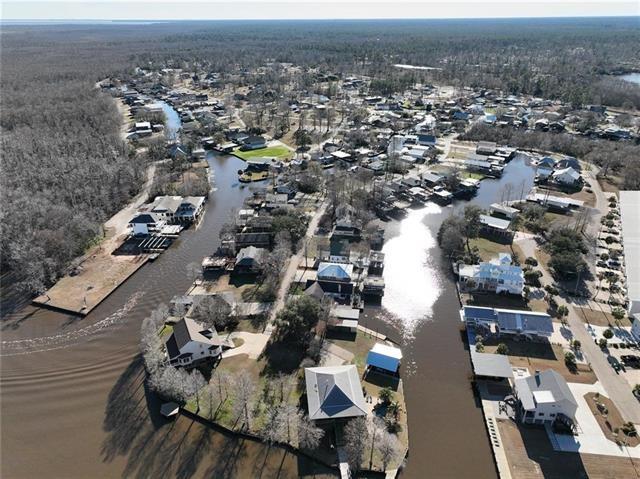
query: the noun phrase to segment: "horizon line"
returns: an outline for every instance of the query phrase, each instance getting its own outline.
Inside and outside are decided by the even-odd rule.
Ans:
[[[278,21],[377,21],[400,20],[501,20],[528,19],[580,19],[591,18],[595,19],[600,18],[636,18],[640,19],[640,13],[632,14],[598,15],[572,15],[538,16],[470,17],[390,17],[386,18],[374,17],[335,17],[313,18],[306,17],[292,18],[280,17],[282,18],[263,18],[259,17],[251,18],[186,18],[182,19],[178,18],[173,19],[139,18],[124,19],[112,18],[79,18],[74,19],[66,18],[49,18],[45,19],[31,18],[0,18],[0,23],[15,22],[31,22],[35,23],[56,22],[66,23],[83,22],[117,22],[121,23],[134,22],[154,22],[158,23],[189,22],[234,21],[234,22],[253,21],[269,22]]]

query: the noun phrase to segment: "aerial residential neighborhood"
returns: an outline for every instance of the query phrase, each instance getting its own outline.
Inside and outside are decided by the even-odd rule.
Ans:
[[[569,17],[550,2],[533,3],[546,18],[533,18],[523,4],[503,1],[499,19],[489,18],[484,4],[443,5],[413,2],[406,19],[389,20],[408,8],[381,3],[340,5],[335,21],[328,6],[310,15],[308,2],[174,5],[169,2],[140,6],[116,5],[107,0],[98,8],[81,1],[56,11],[69,20],[45,21],[9,1],[10,22],[2,21],[2,280],[0,477],[357,478],[631,478],[640,475],[640,75],[638,13],[598,12],[592,4],[568,7]],[[174,20],[177,11],[200,19]],[[437,20],[439,7],[451,15]]]

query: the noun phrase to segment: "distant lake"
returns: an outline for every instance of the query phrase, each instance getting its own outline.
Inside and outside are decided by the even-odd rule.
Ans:
[[[631,83],[636,83],[634,84],[640,85],[640,73],[632,73],[624,75],[623,75],[619,77],[621,79],[627,81]]]

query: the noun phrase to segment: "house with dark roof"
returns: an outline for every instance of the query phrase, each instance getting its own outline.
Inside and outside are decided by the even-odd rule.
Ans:
[[[262,269],[263,261],[266,256],[268,250],[262,248],[258,248],[254,246],[249,246],[244,248],[243,248],[237,253],[234,268],[234,273],[243,274],[252,274],[259,273]]]
[[[252,150],[260,149],[266,147],[266,140],[264,137],[257,135],[252,135],[242,140],[241,150],[245,151]]]
[[[357,241],[360,239],[361,231],[354,223],[350,215],[348,215],[336,221],[335,225],[332,231],[331,239],[336,240],[345,239],[349,241]]]
[[[305,368],[305,376],[308,410],[310,419],[315,421],[322,420],[343,420],[367,415],[367,411],[358,372],[355,365]]]
[[[337,300],[344,300],[350,298],[354,290],[354,282],[352,281],[353,271],[353,265],[346,263],[340,263],[320,262],[317,273],[316,280],[308,279],[305,288],[304,294],[315,298],[319,300],[326,296],[332,297]]]
[[[173,327],[173,331],[169,338],[165,344],[168,358],[171,365],[184,367],[189,366],[193,366],[208,359],[218,357],[222,352],[222,343],[215,329],[207,329],[191,318],[185,317],[178,321]]]
[[[166,225],[166,221],[154,213],[140,213],[130,220],[129,225],[134,236],[145,236],[159,231]]]
[[[532,376],[516,379],[514,386],[515,395],[518,401],[518,415],[521,422],[531,424],[551,424],[556,421],[560,421],[573,423],[578,405],[565,380],[560,374],[550,369],[543,372],[538,371]]]

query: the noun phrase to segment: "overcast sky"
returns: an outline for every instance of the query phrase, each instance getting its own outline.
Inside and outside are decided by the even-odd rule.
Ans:
[[[341,1],[331,0],[282,0],[277,2],[266,0],[233,0],[221,1],[189,0],[181,2],[173,0],[143,0],[131,1],[117,0],[81,1],[31,0],[9,1],[1,0],[1,19],[6,20],[24,19],[31,20],[63,19],[68,20],[121,20],[142,19],[165,20],[191,19],[196,20],[219,19],[326,19],[349,18],[466,18],[533,17],[600,16],[623,16],[640,15],[640,0],[535,0],[531,1],[521,0],[401,0],[397,2],[388,1],[352,0]]]

